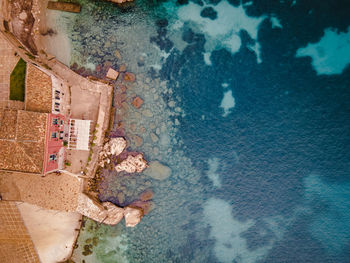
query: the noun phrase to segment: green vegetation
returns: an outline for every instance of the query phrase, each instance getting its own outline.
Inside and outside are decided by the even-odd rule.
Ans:
[[[30,59],[35,60],[35,56],[28,52],[25,53]]]
[[[13,100],[24,101],[25,91],[25,83],[26,67],[26,63],[24,60],[20,59],[12,72],[10,76],[10,100]]]
[[[53,69],[46,64],[43,64],[43,67],[49,70],[51,70]]]

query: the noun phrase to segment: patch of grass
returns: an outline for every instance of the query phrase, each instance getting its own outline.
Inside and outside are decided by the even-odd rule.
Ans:
[[[12,72],[10,76],[10,100],[24,101],[25,91],[25,83],[26,67],[26,63],[24,60],[20,59]]]

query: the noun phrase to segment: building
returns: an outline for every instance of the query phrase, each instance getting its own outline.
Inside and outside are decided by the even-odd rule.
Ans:
[[[67,115],[66,102],[64,96],[65,87],[57,78],[53,78],[32,64],[28,63],[26,72],[25,95],[24,109],[16,109],[6,108],[0,109],[0,170],[13,171],[29,173],[37,173],[43,175],[56,170],[63,169],[65,157],[64,143],[68,137],[68,122],[69,116]]]

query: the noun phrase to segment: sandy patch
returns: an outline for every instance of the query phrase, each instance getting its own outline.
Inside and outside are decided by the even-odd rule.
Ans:
[[[63,212],[52,210],[46,210],[34,205],[26,203],[16,203],[19,209],[25,224],[33,241],[40,258],[41,262],[52,263],[60,262],[68,259],[72,252],[74,244],[79,232],[75,230],[80,228],[80,224],[81,214],[74,212]]]
[[[68,66],[70,65],[71,55],[71,46],[70,41],[68,37],[64,28],[65,26],[60,11],[52,10],[46,10],[46,31],[42,31],[45,33],[49,32],[47,30],[52,30],[54,33],[51,35],[49,34],[42,36],[42,41],[44,49],[45,47],[45,52],[53,55],[61,62]]]

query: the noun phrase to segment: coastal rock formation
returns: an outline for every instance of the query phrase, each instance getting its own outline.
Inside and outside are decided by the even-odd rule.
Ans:
[[[144,214],[143,209],[139,207],[130,207],[122,208],[117,206],[110,202],[106,202],[100,203],[92,197],[89,196],[81,192],[78,199],[78,205],[76,211],[98,222],[110,225],[117,225],[125,216],[126,227],[133,227],[137,225],[140,221]]]
[[[76,211],[83,215],[88,217],[98,222],[107,224],[111,225],[115,225],[121,221],[124,215],[124,209],[116,206],[110,202],[100,203],[92,197],[89,196],[81,192],[78,197],[78,203]]]
[[[143,154],[139,153],[141,154],[139,154],[135,156],[130,155],[123,161],[115,167],[116,171],[119,172],[124,171],[128,173],[139,173],[141,172],[148,167],[147,162],[143,157]]]
[[[118,137],[116,138],[111,138],[108,143],[105,144],[102,151],[100,152],[99,156],[100,162],[99,160],[99,165],[103,168],[106,162],[109,164],[110,162],[110,157],[113,156],[117,156],[123,152],[127,145],[127,141],[122,137]]]
[[[153,207],[153,202],[149,201],[136,201],[129,205],[132,207],[136,207],[142,209],[143,213],[143,215],[146,215],[152,210],[154,206]]]
[[[118,138],[114,138],[110,139],[109,144],[110,150],[110,154],[113,155],[118,155],[123,152],[127,145],[127,144],[126,140],[122,137],[116,137]]]
[[[103,223],[110,225],[114,225],[120,222],[124,216],[124,209],[120,207],[116,206],[112,203],[108,202],[103,202],[102,205],[106,210],[106,216],[103,221]]]
[[[131,2],[134,0],[107,0],[114,3],[121,4],[127,2]]]
[[[154,161],[152,162],[151,162],[148,168],[144,173],[154,179],[159,180],[164,180],[168,178],[171,174],[171,170],[169,167],[162,164],[158,161]]]
[[[124,211],[125,221],[126,227],[135,227],[140,221],[143,215],[143,213],[142,209],[134,207],[126,207]]]

